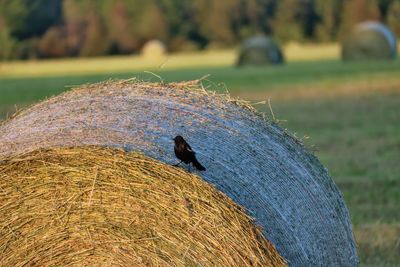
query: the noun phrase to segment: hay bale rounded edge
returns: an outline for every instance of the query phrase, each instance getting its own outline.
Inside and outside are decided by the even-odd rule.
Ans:
[[[151,40],[144,44],[144,45],[141,51],[141,55],[147,58],[151,58],[156,59],[161,58],[165,56],[167,52],[167,49],[164,43],[159,40]]]
[[[342,45],[342,59],[345,61],[371,60],[378,59],[376,60],[393,59],[397,56],[397,41],[395,36],[391,30],[385,25],[381,23],[368,21],[359,24],[354,28],[352,32],[344,41]]]
[[[208,170],[198,174],[247,210],[280,253],[292,266],[356,266],[358,262],[349,213],[339,190],[317,158],[313,155],[298,141],[273,122],[267,121],[250,106],[236,99],[206,91],[196,83],[163,84],[138,82],[132,80],[87,85],[42,102],[20,112],[0,125],[0,157],[9,156],[44,148],[64,146],[96,145],[122,148],[126,151],[139,151],[153,158],[169,164],[177,163],[173,150],[173,137],[178,134],[183,135],[197,153],[197,158]]]
[[[78,147],[35,151],[27,154],[6,159],[0,162],[0,230],[1,266],[66,266],[72,264],[82,266],[285,266],[284,260],[253,224],[251,219],[231,200],[197,176],[147,157],[139,153],[126,153],[121,150],[92,147]]]
[[[244,40],[241,46],[236,66],[245,66],[249,65],[256,66],[271,65],[282,64],[284,61],[284,59],[282,51],[278,44],[270,37],[262,36],[254,36]]]

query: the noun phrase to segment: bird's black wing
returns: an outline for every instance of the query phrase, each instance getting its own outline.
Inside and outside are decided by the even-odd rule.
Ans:
[[[192,149],[188,143],[186,142],[185,142],[187,150],[192,153],[195,154],[196,154]]]

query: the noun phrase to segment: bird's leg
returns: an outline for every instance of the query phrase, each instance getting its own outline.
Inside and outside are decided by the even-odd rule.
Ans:
[[[179,163],[172,165],[176,167],[179,166],[182,162],[181,160]]]

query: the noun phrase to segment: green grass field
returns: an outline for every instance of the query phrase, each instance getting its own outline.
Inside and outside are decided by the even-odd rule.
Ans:
[[[199,67],[187,69],[153,71],[162,77],[164,82],[194,79],[209,75],[202,83],[211,90],[225,91],[227,87],[232,94],[241,96],[257,103],[270,98],[274,117],[281,121],[281,125],[300,138],[308,136],[305,140],[306,145],[312,149],[328,169],[343,193],[351,214],[360,257],[364,266],[398,266],[400,262],[400,111],[400,61],[387,62],[346,64],[333,60],[319,60],[321,61],[291,62],[277,68],[251,68],[239,69],[231,67]],[[159,81],[159,78],[149,73],[132,71],[109,74],[99,74],[44,76],[17,78],[7,75],[0,78],[0,118],[4,118],[15,110],[14,106],[21,107],[69,89],[70,86],[112,78],[126,78],[137,77],[142,80]],[[269,105],[259,103],[254,106],[272,116]]]
[[[157,70],[161,68],[164,70],[169,70],[193,68],[227,67],[233,65],[237,59],[237,49],[221,50],[211,50],[203,52],[191,52],[175,53],[153,58],[138,55],[88,58],[72,58],[51,60],[29,61],[0,62],[0,78],[5,77],[30,77],[80,75],[87,75],[101,73],[113,73],[130,72],[146,70]],[[285,58],[291,62],[300,60],[305,61],[325,59],[335,59],[339,57],[340,49],[337,43],[318,45],[312,44],[300,45],[302,44],[291,43],[284,47]]]

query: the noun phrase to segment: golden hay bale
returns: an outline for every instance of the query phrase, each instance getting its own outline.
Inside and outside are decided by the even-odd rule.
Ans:
[[[92,147],[80,147],[37,151],[17,157],[9,158],[0,163],[0,249],[1,266],[65,266],[69,265],[90,266],[286,266],[283,259],[252,223],[251,219],[234,202],[198,177],[175,167],[170,166],[137,153],[126,153],[121,150]]]
[[[141,53],[144,57],[151,58],[156,58],[154,59],[160,58],[165,56],[167,51],[166,46],[161,41],[157,40],[150,40],[152,41],[148,41],[143,47],[141,51]]]
[[[397,40],[393,32],[385,25],[379,22],[367,21],[359,24],[354,28],[350,35],[346,38],[342,44],[342,58],[344,61],[375,60],[394,59],[397,54]]]
[[[165,84],[130,81],[110,82],[84,86],[38,104],[17,114],[0,126],[0,157],[14,155],[42,148],[65,146],[96,145],[122,148],[126,151],[137,151],[168,164],[177,163],[173,150],[173,137],[179,134],[185,137],[197,154],[198,159],[208,170],[199,174],[202,178],[214,185],[247,211],[263,229],[265,235],[276,247],[280,254],[292,264],[298,266],[355,266],[358,261],[349,214],[341,194],[323,166],[299,141],[288,134],[274,122],[267,121],[245,103],[204,90],[196,83]]]
[[[284,61],[284,57],[282,51],[280,47],[271,37],[263,36],[253,36],[244,40],[241,46],[236,66],[244,66],[249,65],[258,66],[273,65],[282,64]]]

